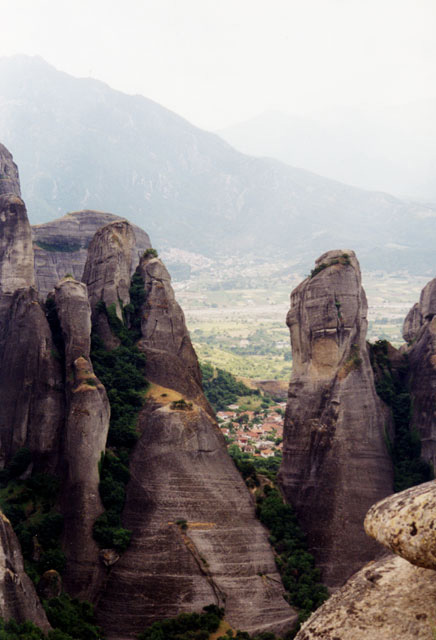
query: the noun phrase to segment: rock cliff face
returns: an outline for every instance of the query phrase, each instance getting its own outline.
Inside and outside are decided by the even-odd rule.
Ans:
[[[126,221],[116,221],[97,231],[89,246],[88,255],[83,274],[83,281],[87,283],[89,300],[93,313],[98,302],[103,301],[107,307],[114,305],[118,319],[123,320],[123,307],[130,302],[129,290],[132,265],[132,252],[135,245],[135,236],[131,225]]]
[[[99,480],[98,464],[105,449],[109,424],[110,408],[104,387],[94,374],[90,358],[91,312],[85,285],[67,277],[55,287],[55,302],[65,347],[65,421],[61,448],[62,452],[62,475],[63,479],[61,505],[65,521],[64,549],[67,556],[67,572],[65,580],[70,593],[89,599],[93,599],[99,586],[100,575],[98,557],[99,550],[92,536],[92,528],[96,519],[103,511],[98,490]]]
[[[54,345],[45,314],[38,302],[37,292],[34,288],[33,253],[30,228],[24,203],[16,194],[2,194],[0,198],[0,392],[2,400],[0,404],[0,460],[3,465],[20,447],[27,446],[40,456],[48,456],[55,465],[56,435],[60,426],[62,376],[59,364],[54,357]]]
[[[85,210],[67,214],[61,218],[50,222],[32,227],[35,253],[35,268],[37,287],[43,299],[51,291],[58,281],[68,273],[78,280],[81,280],[87,257],[87,249],[95,233],[102,227],[121,218],[112,214],[89,210]],[[147,233],[135,225],[132,226],[136,240],[132,253],[134,260],[134,269],[143,252],[151,246],[149,237]]]
[[[170,276],[160,259],[143,257],[140,262],[138,272],[144,280],[146,296],[141,315],[141,326],[142,338],[139,343],[139,347],[147,355],[147,378],[154,383],[171,388],[193,399],[206,409],[209,413],[213,414],[204,396],[201,383],[201,374],[196,356],[186,326],[183,312],[175,299]]]
[[[41,604],[35,591],[33,583],[24,571],[23,560],[19,543],[7,518],[0,511],[0,616],[8,621],[11,617],[20,622],[30,620],[46,632],[51,629]]]
[[[296,615],[283,598],[283,589],[265,531],[255,517],[252,500],[239,474],[227,454],[225,444],[202,392],[198,364],[185,324],[183,314],[175,300],[167,271],[160,260],[143,258],[139,270],[145,281],[146,300],[142,309],[142,336],[138,346],[147,355],[146,376],[152,382],[149,392],[149,401],[138,419],[141,436],[130,461],[131,476],[123,518],[124,525],[133,531],[131,546],[113,567],[97,610],[99,621],[110,638],[131,637],[152,621],[187,611],[195,611],[212,602],[226,607],[226,618],[232,626],[250,631],[273,630],[280,632],[291,627]]]
[[[60,505],[65,517],[65,550],[69,561],[66,582],[72,593],[92,597],[98,577],[98,550],[92,538],[92,525],[102,509],[98,492],[98,463],[105,448],[109,419],[109,407],[105,391],[94,375],[89,357],[91,322],[90,308],[85,285],[67,278],[58,285],[51,305],[45,309],[38,299],[38,293],[34,286],[33,253],[30,228],[24,204],[15,194],[2,194],[0,198],[0,395],[0,459],[3,467],[20,448],[27,447],[32,455],[32,470],[56,473],[62,478]],[[59,323],[58,330],[53,324],[53,313]],[[52,316],[51,326],[46,315]]]
[[[12,155],[9,152],[4,145],[0,144],[0,195],[5,194],[13,194],[19,197],[21,197],[19,178],[17,166],[13,161]]]
[[[392,491],[393,481],[392,464],[385,445],[384,433],[387,414],[376,394],[365,341],[367,326],[367,302],[361,283],[360,268],[353,251],[331,251],[319,257],[311,277],[303,281],[291,294],[291,307],[287,319],[290,330],[293,355],[293,367],[285,420],[283,461],[280,473],[282,487],[288,501],[294,505],[308,537],[310,547],[323,571],[324,582],[332,586],[338,586],[364,563],[375,556],[378,548],[364,535],[363,518],[370,505]]]
[[[253,500],[227,453],[225,443],[202,391],[200,370],[181,311],[174,297],[168,273],[160,260],[142,258],[138,271],[144,280],[145,301],[141,309],[141,333],[139,347],[147,355],[146,376],[150,380],[149,399],[139,417],[140,438],[132,454],[123,525],[133,530],[132,545],[108,571],[99,560],[97,547],[92,538],[92,525],[102,510],[98,489],[98,463],[105,448],[109,418],[109,408],[105,390],[95,376],[90,359],[91,308],[86,285],[71,277],[61,279],[43,307],[34,284],[32,245],[24,204],[15,194],[0,195],[3,230],[0,257],[0,395],[0,432],[3,461],[7,462],[17,449],[28,445],[38,470],[56,472],[62,481],[58,506],[66,520],[62,543],[68,559],[63,583],[70,594],[98,602],[98,615],[110,638],[131,637],[156,619],[186,611],[194,611],[212,602],[226,606],[226,616],[231,625],[251,631],[270,630],[281,632],[291,627],[297,615],[286,602],[266,532],[255,517]],[[90,244],[89,260],[85,274],[90,286],[92,306],[99,300],[122,307],[129,301],[130,259],[139,250],[130,224],[111,220]],[[66,225],[89,224],[88,214],[67,216]],[[27,609],[18,602],[15,617],[30,610],[33,594],[29,592]],[[55,230],[45,251],[48,255],[59,240]],[[55,267],[43,276],[46,287],[56,273]],[[28,615],[43,627],[37,611]],[[72,253],[70,238],[62,253]],[[9,581],[9,559],[4,574]],[[106,558],[116,555],[108,549]]]
[[[390,640],[398,638],[405,640],[423,639],[433,640],[436,611],[436,561],[434,553],[435,540],[434,527],[434,507],[436,499],[436,482],[432,481],[385,498],[370,509],[365,519],[365,528],[367,533],[402,557],[390,555],[366,566],[354,576],[307,620],[295,640],[361,640]]]
[[[413,402],[413,410],[411,423],[418,431],[421,437],[422,447],[421,456],[436,467],[436,413],[435,409],[436,393],[436,279],[432,279],[422,290],[419,303],[413,307],[406,318],[403,328],[403,337],[409,344],[407,351],[409,366],[408,382]]]

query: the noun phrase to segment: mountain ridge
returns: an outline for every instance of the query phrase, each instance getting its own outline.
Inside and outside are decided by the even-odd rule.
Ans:
[[[405,269],[416,272],[436,269],[433,244],[436,226],[436,208],[417,203],[409,203],[384,193],[361,190],[273,160],[254,158],[237,151],[216,135],[199,129],[179,116],[142,96],[129,96],[91,79],[78,79],[24,56],[14,60],[0,59],[0,135],[20,166],[23,194],[38,223],[57,217],[71,210],[88,209],[116,212],[148,230],[158,248],[176,247],[207,255],[255,253],[265,260],[290,251],[304,268],[311,263],[311,254],[321,254],[333,246],[354,246],[365,269]]]

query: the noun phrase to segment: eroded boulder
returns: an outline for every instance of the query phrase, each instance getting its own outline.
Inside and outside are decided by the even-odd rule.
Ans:
[[[436,482],[432,481],[411,488],[386,498],[371,507],[365,519],[364,525],[367,534],[389,549],[415,565],[421,567],[436,570]]]

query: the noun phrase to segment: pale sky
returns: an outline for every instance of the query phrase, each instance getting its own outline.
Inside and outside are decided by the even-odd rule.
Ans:
[[[334,106],[382,106],[436,98],[436,0],[117,0],[0,0],[0,57],[21,53],[41,56],[56,67],[75,76],[91,76],[127,93],[145,95],[206,129],[216,129],[251,117],[270,109],[293,114],[306,114]]]

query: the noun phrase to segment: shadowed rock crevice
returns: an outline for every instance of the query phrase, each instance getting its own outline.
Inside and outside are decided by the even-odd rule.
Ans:
[[[422,446],[421,454],[424,460],[432,464],[436,469],[436,414],[435,410],[436,394],[436,278],[428,283],[422,290],[419,303],[413,307],[406,318],[403,327],[403,337],[409,344],[407,351],[409,365],[408,380],[412,401],[412,415],[411,422],[420,434]]]
[[[92,525],[103,510],[98,490],[99,480],[98,464],[105,449],[109,425],[110,409],[105,389],[94,373],[90,358],[91,312],[85,285],[67,277],[55,287],[55,303],[65,346],[65,421],[62,442],[62,464],[60,472],[63,479],[61,505],[65,521],[64,547],[67,557],[66,585],[72,595],[93,599],[100,585],[101,573],[98,557],[99,550],[92,536]]]

